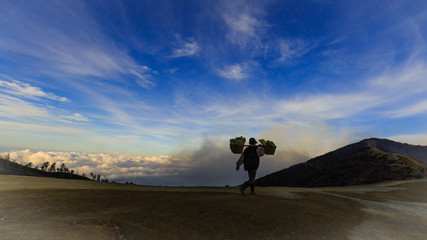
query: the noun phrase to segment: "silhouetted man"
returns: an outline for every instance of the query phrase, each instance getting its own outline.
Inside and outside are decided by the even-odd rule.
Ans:
[[[249,179],[249,180],[243,183],[239,189],[243,196],[245,196],[245,189],[249,186],[251,186],[251,194],[256,196],[255,191],[255,184],[254,184],[256,176],[256,172],[259,166],[260,158],[260,157],[264,155],[264,150],[262,146],[263,145],[257,146],[256,145],[257,141],[253,138],[250,138],[249,142],[250,146],[247,147],[239,159],[236,163],[236,171],[240,170],[240,165],[244,164],[244,171],[248,171]]]

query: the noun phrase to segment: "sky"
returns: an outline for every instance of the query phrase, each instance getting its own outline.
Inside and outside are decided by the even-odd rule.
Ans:
[[[258,176],[274,172],[365,138],[378,137],[419,145],[427,145],[427,1],[408,1],[380,0],[336,1],[321,0],[303,1],[206,1],[142,1],[120,0],[62,1],[2,0],[0,6],[0,151],[18,162],[40,164],[45,161],[63,163],[81,173],[95,172],[106,178],[153,185],[238,185],[247,178],[246,173],[234,169],[238,156],[231,153],[228,139],[241,136],[273,140],[278,147],[276,155],[263,157]]]

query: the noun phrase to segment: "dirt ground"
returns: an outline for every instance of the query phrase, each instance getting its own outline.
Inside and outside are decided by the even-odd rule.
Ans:
[[[257,188],[258,195],[243,197],[236,188],[216,187],[188,187],[182,188],[141,186],[73,180],[17,176],[0,176],[0,239],[201,239],[346,239],[350,240],[369,239],[424,239],[427,234],[427,180],[418,180],[339,188],[315,188],[309,189],[280,187],[274,188]]]

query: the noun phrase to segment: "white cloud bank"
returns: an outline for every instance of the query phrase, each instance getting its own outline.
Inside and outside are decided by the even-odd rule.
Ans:
[[[141,154],[116,154],[64,152],[46,152],[42,151],[34,152],[28,150],[10,151],[10,158],[18,162],[27,163],[31,163],[35,166],[39,166],[45,162],[54,163],[58,166],[63,163],[70,169],[80,174],[85,173],[87,176],[91,171],[95,174],[99,174],[105,178],[112,179],[116,179],[134,177],[161,176],[166,175],[168,176],[175,175],[179,172],[185,170],[189,167],[189,159],[182,159],[169,156],[144,156]]]

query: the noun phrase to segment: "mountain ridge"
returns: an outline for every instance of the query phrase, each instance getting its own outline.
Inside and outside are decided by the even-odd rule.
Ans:
[[[427,163],[427,146],[416,145],[412,145],[407,143],[402,143],[394,141],[388,139],[376,138],[369,138],[361,141],[374,142],[377,144],[377,147],[383,150],[411,157],[421,161],[425,163]]]
[[[427,146],[418,146],[396,142],[387,139],[373,138],[369,138],[356,143],[350,144],[307,161],[267,175],[256,180],[256,185],[263,186],[282,186],[305,187],[321,187],[354,185],[374,183],[389,180],[400,180],[427,177],[427,163],[413,157],[413,155],[427,161]]]

